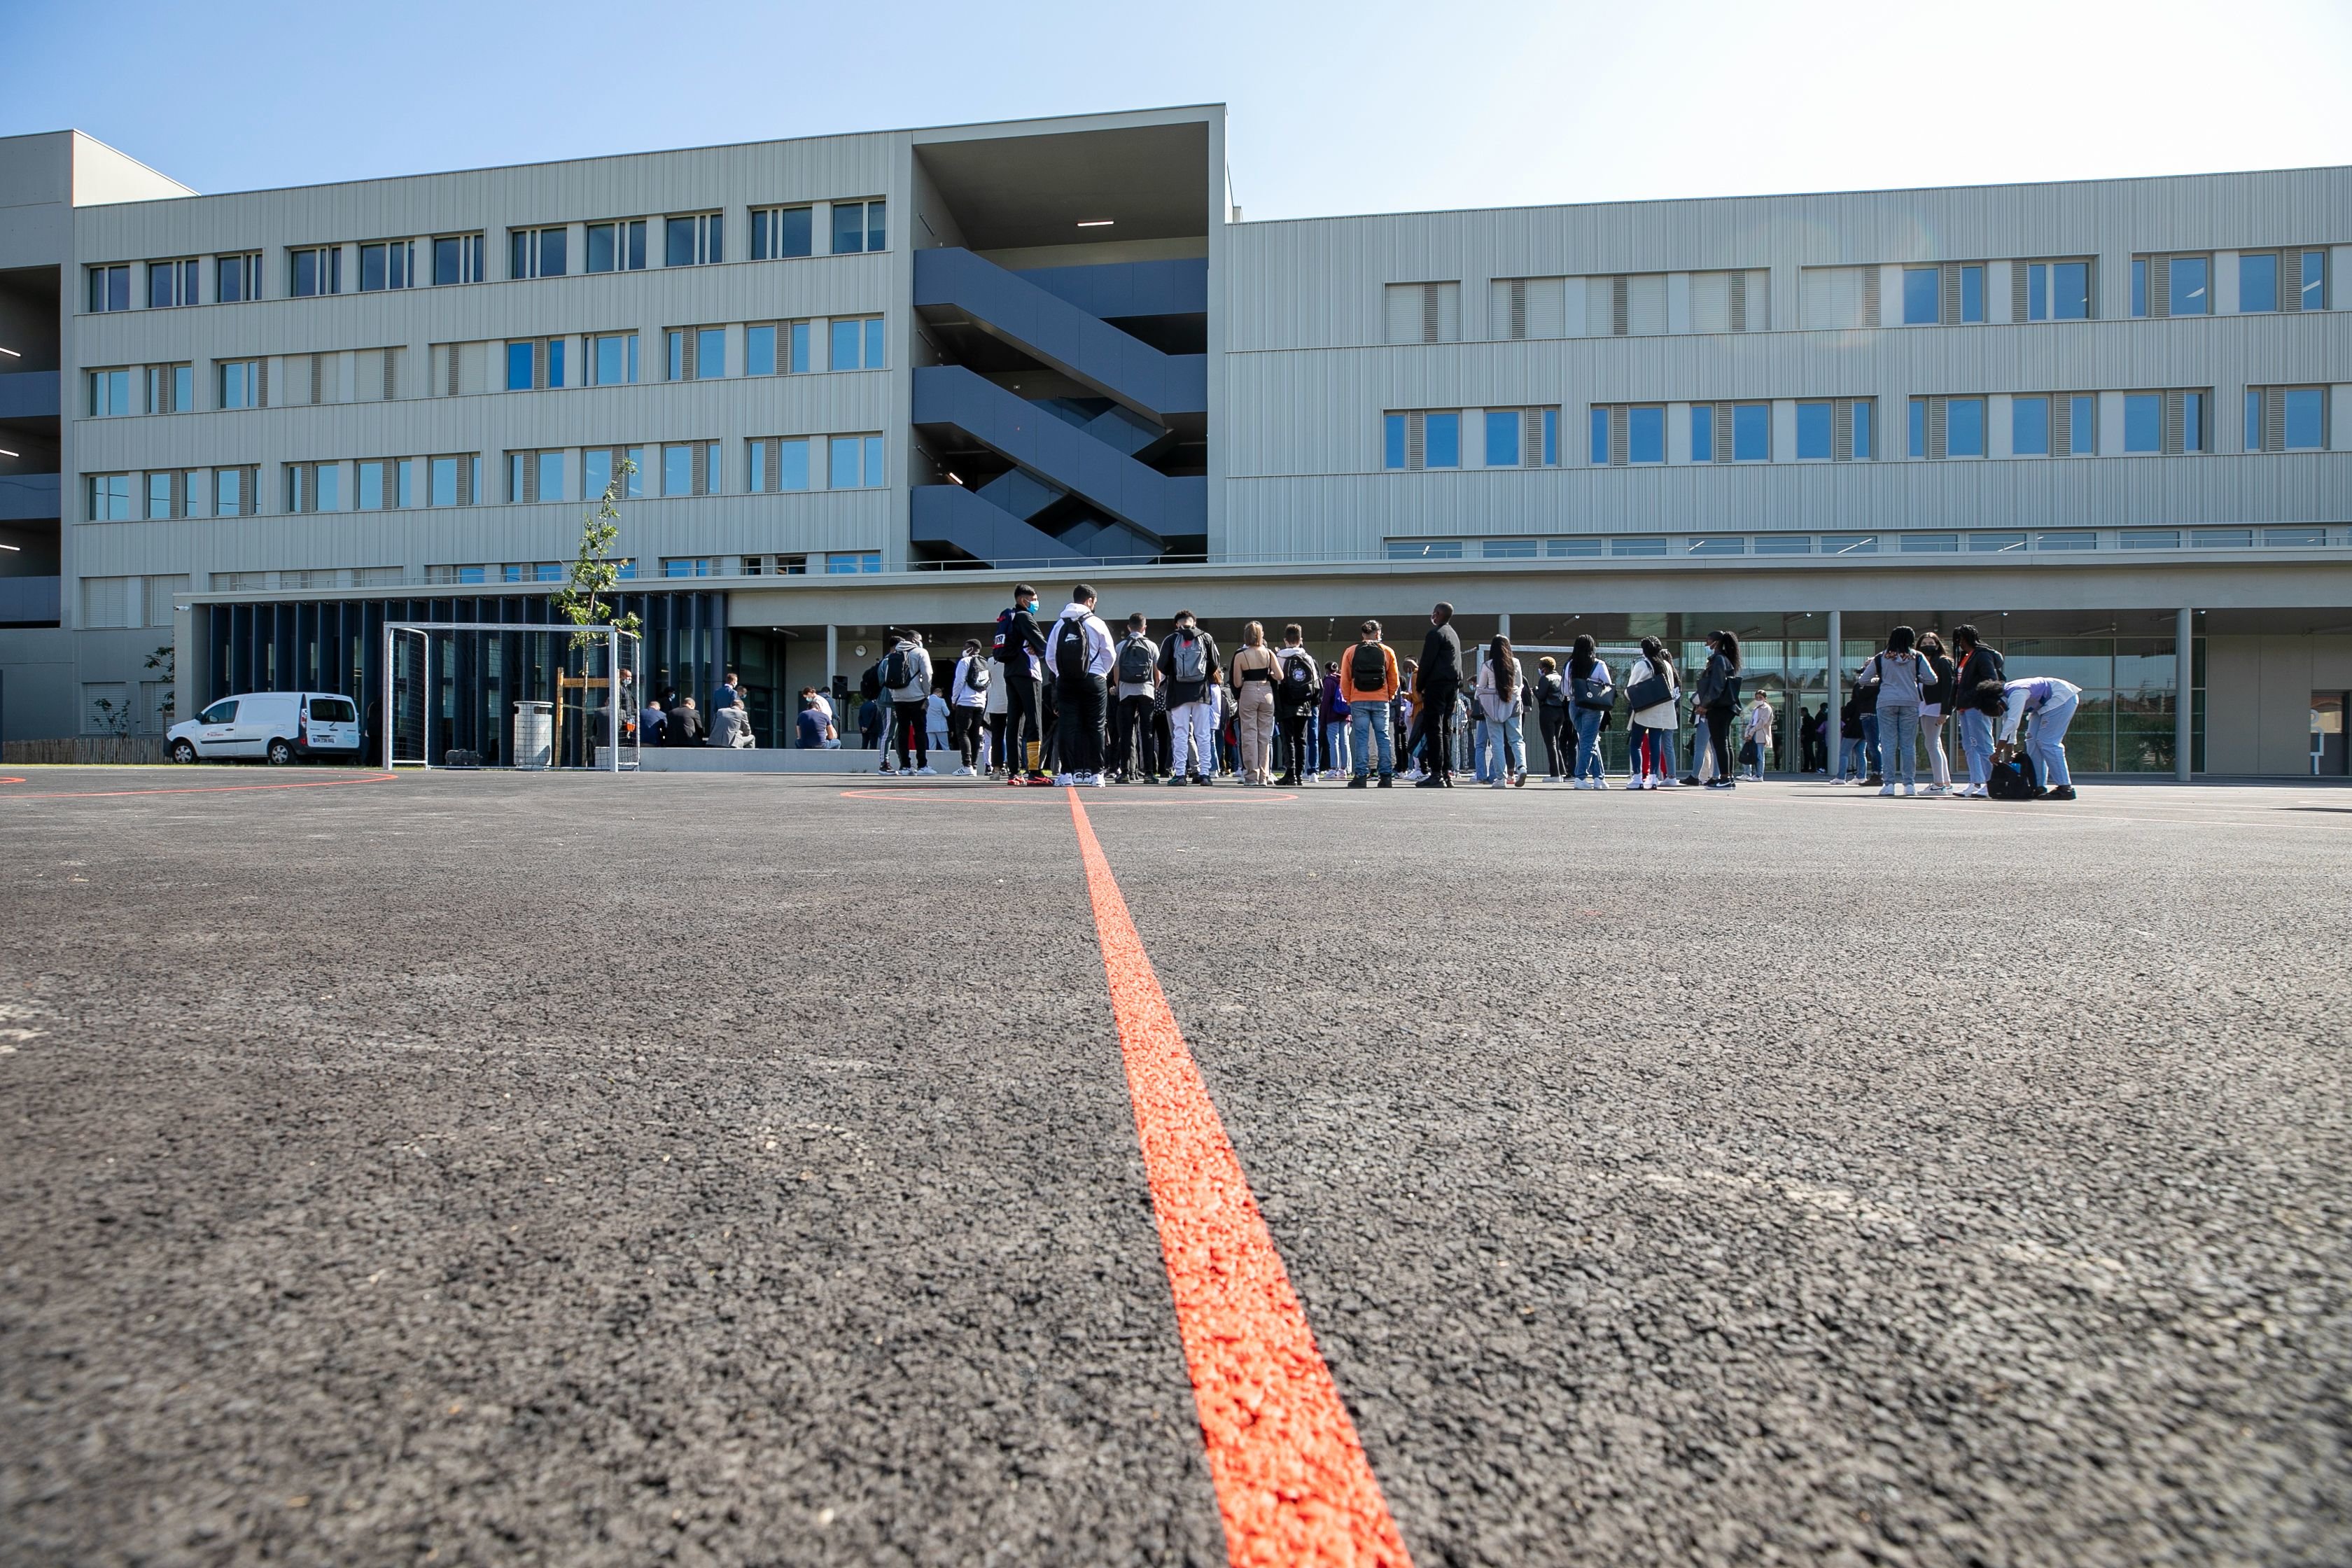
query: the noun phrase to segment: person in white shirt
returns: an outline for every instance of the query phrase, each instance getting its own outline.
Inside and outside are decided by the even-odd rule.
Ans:
[[[1108,783],[1102,772],[1108,681],[1117,658],[1109,627],[1095,613],[1096,593],[1088,584],[1079,584],[1046,634],[1045,668],[1057,697],[1059,772],[1054,783],[1099,788]]]
[[[1573,644],[1566,669],[1572,720],[1575,725],[1577,753],[1573,769],[1574,788],[1607,790],[1608,786],[1599,743],[1600,727],[1614,701],[1614,689],[1609,667],[1598,657],[1596,641],[1589,635],[1580,635]]]
[[[2075,799],[2063,743],[2064,734],[2079,707],[2082,689],[2057,678],[2032,678],[1999,683],[1984,681],[1973,696],[1978,710],[1998,719],[1997,742],[2004,750],[2015,742],[2021,721],[2030,714],[2032,720],[2023,747],[2041,775],[2033,797],[2064,802]]]
[[[987,776],[994,777],[1006,769],[1006,733],[1010,706],[1010,680],[1002,663],[991,658],[997,667],[992,673],[992,681],[985,692],[986,738],[984,764]]]
[[[961,762],[956,776],[977,776],[985,731],[985,716],[994,676],[977,639],[968,639],[953,673],[947,724],[949,742],[958,749]]]
[[[1642,639],[1640,656],[1634,662],[1626,685],[1629,697],[1654,676],[1664,686],[1664,699],[1633,710],[1630,735],[1632,742],[1632,788],[1655,790],[1673,780],[1673,736],[1678,726],[1679,683],[1673,664],[1659,638],[1648,637]]]
[[[1748,749],[1748,777],[1751,782],[1760,782],[1773,742],[1775,721],[1775,713],[1766,694],[1759,691],[1747,715],[1744,729],[1744,740]]]
[[[935,689],[929,696],[926,702],[927,749],[931,752],[945,753],[950,746],[950,711],[947,699]]]

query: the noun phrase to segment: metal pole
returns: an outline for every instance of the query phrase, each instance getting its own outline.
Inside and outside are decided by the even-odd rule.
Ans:
[[[1823,717],[1822,731],[1825,757],[1830,768],[1830,777],[1835,780],[1840,771],[1841,738],[1843,611],[1833,609],[1827,612],[1826,702]]]
[[[2176,713],[2176,781],[2184,784],[2192,781],[2193,710],[2193,609],[2184,606],[2177,611],[2175,695]]]
[[[388,625],[383,631],[383,699],[380,721],[383,727],[383,767],[387,773],[393,771],[394,752],[394,632]]]
[[[617,773],[620,770],[620,707],[623,698],[620,678],[620,645],[618,629],[608,625],[606,630],[610,696],[608,703],[609,771]]]

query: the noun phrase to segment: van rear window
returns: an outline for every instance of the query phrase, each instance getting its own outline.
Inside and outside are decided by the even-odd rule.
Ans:
[[[310,713],[314,721],[334,723],[352,722],[355,717],[355,710],[352,703],[347,700],[337,698],[312,698],[310,706]]]

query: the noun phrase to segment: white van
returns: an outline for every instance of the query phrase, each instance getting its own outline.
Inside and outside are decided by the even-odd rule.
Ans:
[[[362,743],[359,715],[353,700],[330,692],[237,693],[209,705],[194,719],[173,726],[167,732],[167,750],[174,763],[188,763],[201,760],[261,758],[277,766],[313,755],[357,758]]]

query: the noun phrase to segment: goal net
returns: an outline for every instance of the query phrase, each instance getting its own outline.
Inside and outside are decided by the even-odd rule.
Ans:
[[[373,704],[381,763],[386,766],[623,771],[636,768],[642,644],[638,635],[617,627],[404,621],[383,626],[383,689]]]

